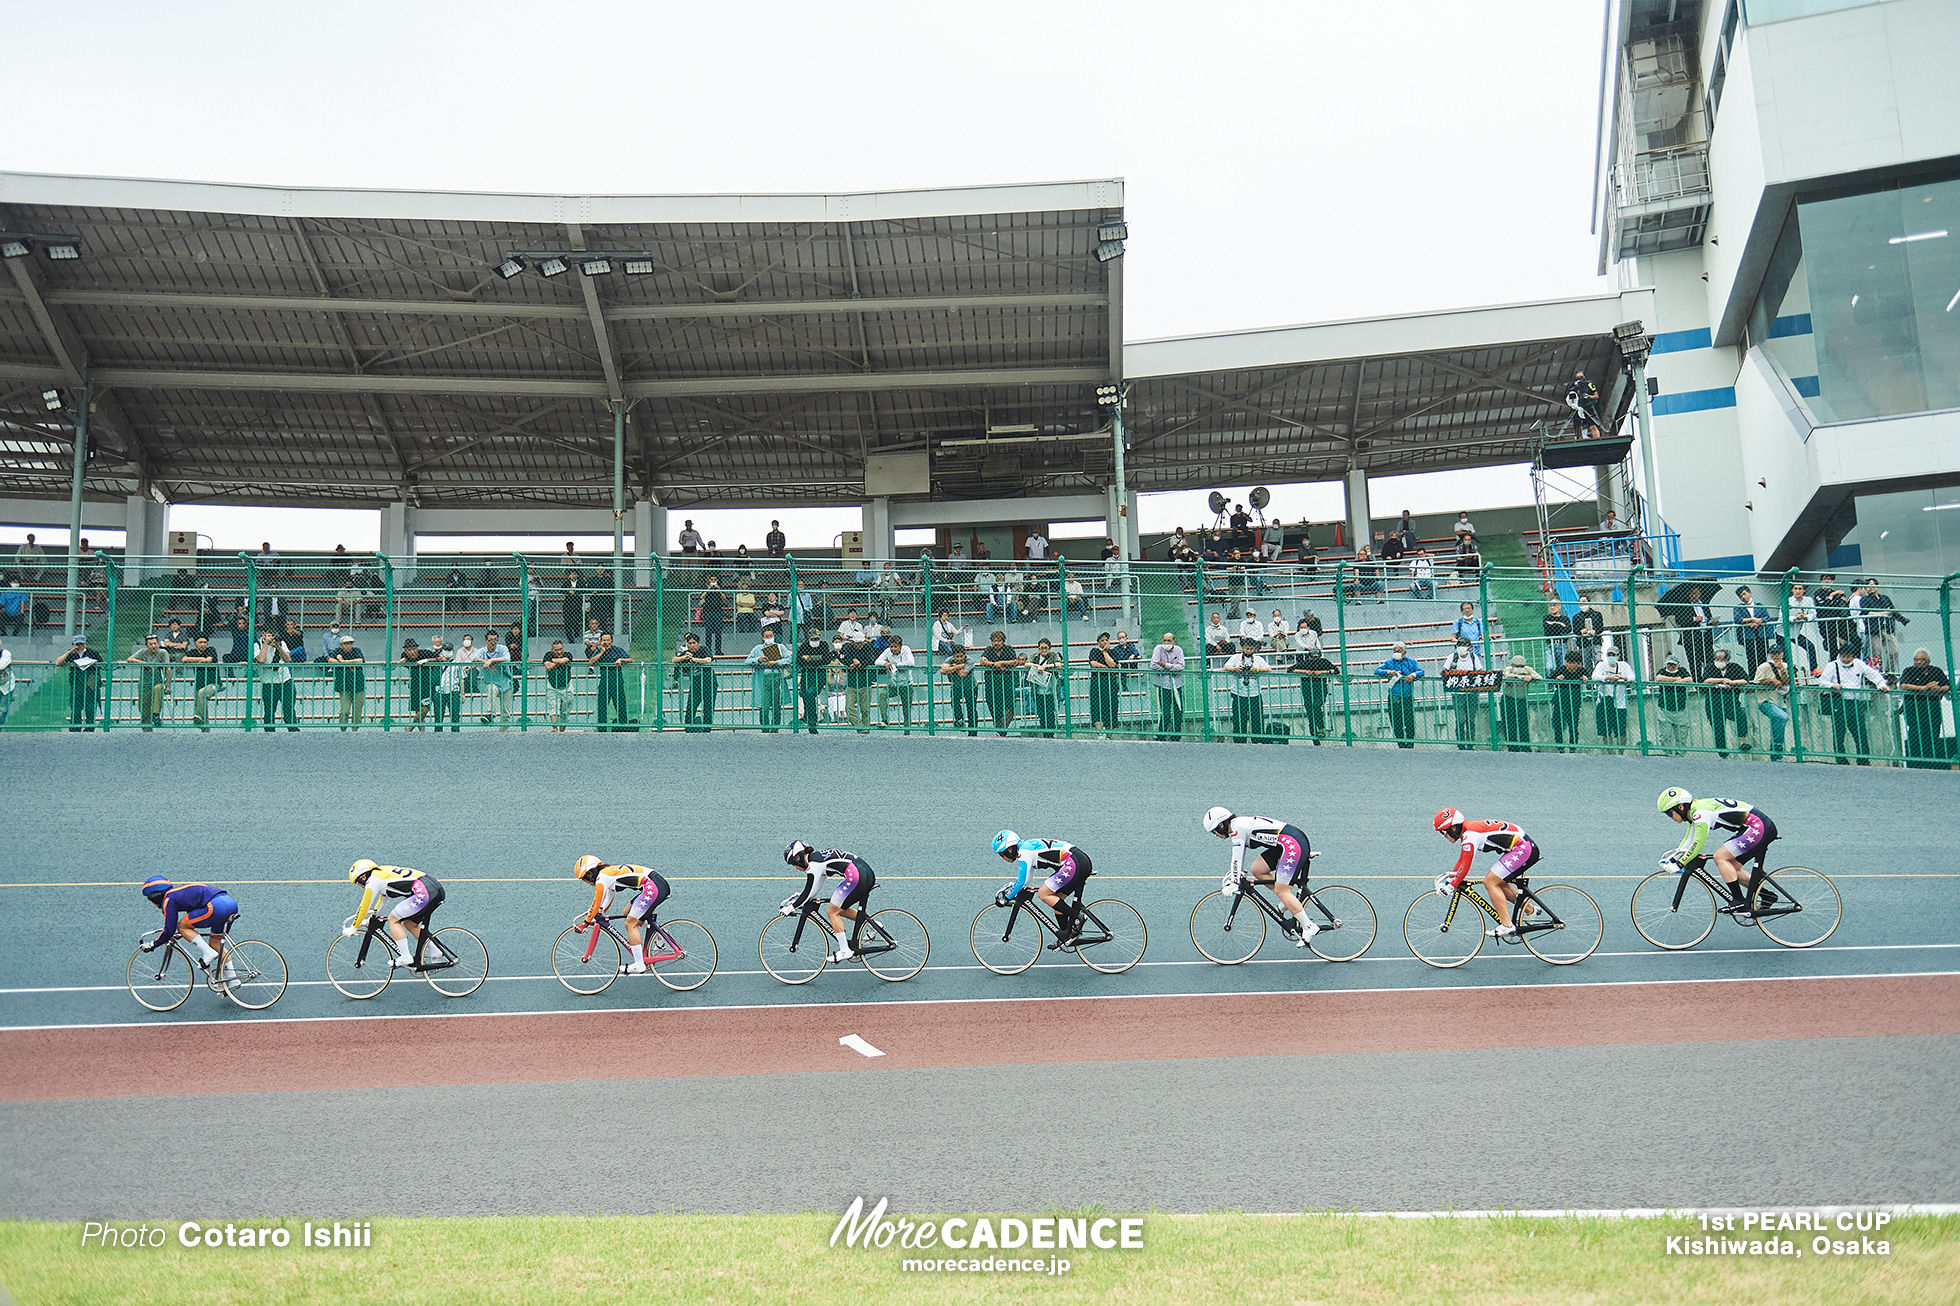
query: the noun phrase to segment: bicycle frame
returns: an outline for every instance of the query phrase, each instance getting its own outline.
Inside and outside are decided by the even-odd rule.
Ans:
[[[1294,921],[1285,912],[1275,893],[1270,899],[1260,889],[1275,890],[1276,881],[1263,880],[1248,874],[1240,878],[1239,901],[1250,899],[1258,908],[1284,930],[1294,926]],[[1318,922],[1322,929],[1339,928],[1340,922],[1318,900],[1320,890],[1315,889],[1302,893],[1298,884],[1294,887],[1304,906],[1316,911],[1320,918]],[[1228,926],[1236,917],[1239,903],[1235,903],[1227,918]]]
[[[222,970],[232,953],[228,934],[217,936],[217,961],[209,967],[194,955],[180,934],[172,933],[166,941],[162,941],[150,954],[157,958],[157,968],[151,979],[160,982],[172,953],[180,953],[195,972],[202,972],[205,982],[217,991],[213,982],[223,983]]]
[[[1045,904],[1041,902],[1033,888],[1024,888],[1016,895],[1003,938],[1011,938],[1014,924],[1021,912],[1027,913],[1059,940],[1061,936],[1059,920],[1051,909],[1044,912]],[[1074,941],[1076,947],[1109,941],[1114,937],[1104,923],[1090,912],[1087,905],[1078,898],[1076,908],[1083,922],[1093,924],[1097,933],[1092,935],[1085,926]]]
[[[457,963],[457,958],[435,938],[435,932],[429,923],[421,922],[415,934],[416,942],[412,955],[413,959],[410,969],[417,973],[447,968]],[[393,953],[393,937],[387,934],[386,923],[389,918],[385,913],[375,912],[370,915],[360,949],[356,956],[356,967],[366,965],[370,949],[377,937],[386,937],[383,946],[385,951]],[[423,963],[424,949],[433,941],[441,960]]]
[[[1678,875],[1673,904],[1674,909],[1679,910],[1689,878],[1697,879],[1714,895],[1719,906],[1733,902],[1728,883],[1707,869],[1712,857],[1703,855],[1697,857]],[[1801,912],[1804,908],[1785,892],[1779,896],[1783,905],[1762,906],[1759,902],[1752,902],[1748,910],[1751,916],[1780,916]],[[1763,870],[1769,845],[1765,844],[1751,859],[1751,865]],[[1763,890],[1770,887],[1774,874],[1766,871],[1755,896],[1759,899]]]
[[[601,929],[623,948],[630,950],[632,945],[614,925],[614,921],[628,919],[622,915],[605,915],[596,919],[583,959],[589,962],[594,954]],[[658,954],[643,954],[645,963],[649,966],[659,962],[682,959],[686,954],[684,948],[660,925],[654,924],[646,927],[646,933],[663,940],[664,950]]]
[[[1509,882],[1520,890],[1519,901],[1513,905],[1512,923],[1515,933],[1512,937],[1499,936],[1499,942],[1520,942],[1527,933],[1564,928],[1564,922],[1530,888],[1526,877],[1515,877]],[[1495,924],[1500,926],[1504,923],[1486,897],[1465,883],[1458,888],[1442,926],[1445,933],[1454,922],[1459,903],[1467,899]],[[1521,909],[1529,901],[1545,919],[1527,923]]]
[[[876,955],[896,950],[897,945],[884,930],[874,922],[867,903],[855,909],[858,914],[854,921],[850,941],[851,950],[861,956]],[[808,903],[799,910],[799,924],[791,940],[792,949],[802,946],[805,927],[815,927],[820,938],[827,939],[831,933],[822,909],[827,900]],[[866,946],[862,937],[868,924],[879,940]]]

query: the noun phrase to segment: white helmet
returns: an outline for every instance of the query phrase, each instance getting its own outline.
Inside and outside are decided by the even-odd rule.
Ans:
[[[1233,819],[1234,815],[1230,810],[1220,806],[1213,806],[1206,811],[1203,818],[1204,829],[1208,832],[1221,835],[1227,832],[1221,829]]]

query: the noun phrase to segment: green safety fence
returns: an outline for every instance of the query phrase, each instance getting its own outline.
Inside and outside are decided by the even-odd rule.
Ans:
[[[331,730],[883,731],[1484,750],[1614,752],[1947,768],[1954,764],[1953,577],[1649,572],[1633,558],[1597,558],[1572,575],[1498,564],[1426,575],[1385,564],[977,562],[968,565],[688,556],[629,562],[615,578],[606,560],[509,553],[492,556],[230,558],[104,560],[84,595],[91,666],[76,670],[31,605],[7,636],[45,645],[45,657],[18,652],[0,679],[0,729]],[[1828,670],[1842,646],[1857,655],[1845,671]]]

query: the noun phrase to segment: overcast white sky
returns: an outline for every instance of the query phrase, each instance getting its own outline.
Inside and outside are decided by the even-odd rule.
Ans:
[[[0,4],[12,49],[0,166],[11,170],[317,185],[590,193],[838,191],[1123,176],[1127,184],[1126,335],[1131,339],[1601,292],[1589,215],[1601,17],[1598,0],[1391,0],[1189,4],[1004,0],[984,7],[903,3],[676,5],[343,0],[331,6],[101,0],[57,5]],[[1492,472],[1397,491],[1418,511],[1528,500],[1523,474]],[[223,545],[258,541],[266,527],[182,507],[171,524],[218,534]],[[1275,508],[1289,518],[1338,514],[1337,488],[1275,488]],[[1146,531],[1198,518],[1181,495],[1143,504]],[[701,513],[703,529],[760,538],[746,514]],[[856,524],[854,511],[798,525],[811,538]],[[374,547],[378,527],[369,513],[364,539],[333,525],[350,548]],[[274,520],[293,548],[298,524]]]

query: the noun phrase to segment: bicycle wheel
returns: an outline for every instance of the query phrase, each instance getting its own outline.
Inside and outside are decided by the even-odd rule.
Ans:
[[[1248,896],[1211,891],[1194,906],[1190,919],[1190,932],[1195,947],[1206,958],[1222,965],[1240,965],[1256,954],[1263,943],[1266,929],[1265,915]]]
[[[132,954],[126,970],[126,981],[131,993],[140,1004],[151,1010],[162,1012],[174,1010],[185,1002],[196,983],[191,964],[181,951],[173,947],[146,953],[138,950]]]
[[[358,932],[354,935],[336,937],[330,945],[326,957],[326,967],[330,983],[344,995],[356,999],[370,999],[385,989],[392,977],[391,948],[385,935],[376,936],[368,946],[366,959],[362,962],[359,957],[365,935]]]
[[[716,969],[718,954],[714,940],[706,928],[690,920],[678,919],[662,923],[659,928],[680,949],[680,956],[650,963],[649,968],[663,984],[674,991],[690,991],[704,985]],[[649,936],[646,946],[651,949],[659,944],[658,936]]]
[[[1405,940],[1416,957],[1432,967],[1453,968],[1462,966],[1478,953],[1484,939],[1484,914],[1467,895],[1445,895],[1432,889],[1412,902],[1405,914],[1404,928]],[[1452,919],[1450,912],[1453,896],[1458,898]]]
[[[1086,911],[1092,919],[1084,921],[1086,935],[1094,930],[1098,921],[1110,938],[1104,941],[1079,946],[1076,950],[1078,958],[1093,969],[1105,974],[1122,973],[1138,965],[1147,947],[1147,932],[1142,917],[1127,903],[1114,899],[1103,899],[1088,905]]]
[[[1763,933],[1782,946],[1793,948],[1808,948],[1821,943],[1833,933],[1841,921],[1841,898],[1833,883],[1820,872],[1805,867],[1785,867],[1766,876],[1756,895],[1756,923]],[[1772,892],[1778,900],[1768,904],[1767,897]]]
[[[913,977],[923,969],[929,957],[929,937],[923,924],[912,914],[902,909],[885,909],[873,915],[872,921],[889,939],[892,949],[864,956],[862,960],[867,969],[880,978],[890,982],[899,982]]]
[[[1360,958],[1373,943],[1377,931],[1377,918],[1371,903],[1360,891],[1344,885],[1328,885],[1312,892],[1304,903],[1308,920],[1321,926],[1320,932],[1308,942],[1308,947],[1317,955],[1330,962],[1345,962]]]
[[[270,1007],[282,996],[288,981],[287,968],[282,956],[270,944],[255,940],[240,940],[227,943],[225,959],[232,971],[232,978],[222,982],[221,992],[240,1007],[250,1010],[260,1010]]]
[[[471,994],[487,980],[489,967],[487,949],[478,936],[461,927],[447,927],[435,932],[433,942],[439,942],[454,959],[454,964],[441,969],[423,971],[423,976],[437,992],[449,997],[461,997]],[[425,944],[423,960],[426,964],[430,959]]]
[[[620,973],[621,953],[617,942],[600,930],[596,940],[568,925],[555,939],[551,953],[551,963],[555,976],[571,992],[589,996],[602,992],[614,982]],[[599,930],[595,924],[588,929]]]
[[[759,952],[763,966],[774,977],[784,983],[798,985],[810,982],[823,970],[832,938],[819,922],[794,916],[785,917],[778,915],[765,925],[759,940]],[[799,939],[797,926],[803,924]]]
[[[1524,945],[1542,960],[1555,965],[1571,965],[1590,957],[1603,939],[1603,914],[1595,900],[1582,890],[1570,885],[1555,884],[1535,887],[1529,891],[1541,909],[1538,913],[1530,913],[1523,897],[1514,907],[1514,921],[1522,920],[1524,927],[1520,931]],[[1555,918],[1556,928],[1533,928],[1546,912]]]
[[[970,932],[971,946],[976,959],[988,970],[1001,975],[1019,974],[1032,966],[1040,956],[1044,935],[1038,916],[1024,908],[1013,915],[1010,935],[1009,917],[1015,908],[988,903],[975,917]]]
[[[1680,950],[1692,947],[1704,940],[1713,929],[1717,919],[1716,904],[1712,890],[1696,876],[1679,874],[1669,870],[1659,870],[1647,876],[1635,888],[1629,909],[1638,934],[1655,946],[1667,950]]]

